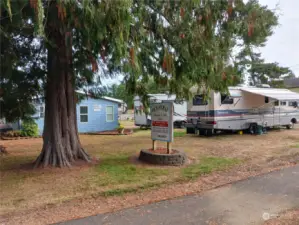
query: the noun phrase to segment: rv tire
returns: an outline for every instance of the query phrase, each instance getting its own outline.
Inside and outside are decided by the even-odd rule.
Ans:
[[[289,129],[293,129],[295,124],[297,123],[297,121],[294,117],[287,126],[286,124],[286,128]]]
[[[180,123],[180,128],[185,128],[186,123],[183,121],[181,122]]]
[[[207,129],[206,132],[206,136],[211,137],[213,135],[214,131],[213,129]]]
[[[189,134],[195,134],[195,130],[196,129],[187,127],[186,129],[186,133]]]
[[[202,136],[206,136],[206,129],[199,129],[198,131],[198,135]]]
[[[250,134],[257,134],[257,124],[255,123],[254,123],[250,124],[249,130],[248,128]]]
[[[142,130],[147,130],[148,128],[149,127],[145,125],[141,125],[140,128]]]

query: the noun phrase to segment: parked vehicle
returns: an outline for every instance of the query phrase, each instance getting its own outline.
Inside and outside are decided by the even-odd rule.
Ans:
[[[173,101],[174,103],[174,114],[173,116],[174,126],[184,128],[187,121],[187,102],[185,101],[181,101],[177,100],[175,95],[161,94],[148,94],[150,103],[156,103],[166,101]],[[139,96],[134,97],[134,116],[135,124],[136,126],[140,126],[142,128],[149,128],[151,125],[151,119],[150,110],[148,114],[147,115],[144,111],[144,107]]]
[[[286,89],[263,88],[251,87],[230,87],[228,95],[213,91],[212,90],[206,101],[202,95],[195,94],[192,102],[189,102],[188,107],[188,117],[186,127],[188,133],[193,133],[198,132],[201,134],[209,136],[215,132],[229,130],[233,131],[248,130],[251,132],[255,132],[259,126],[265,127],[284,126],[288,128],[292,128],[294,124],[299,121],[299,107],[298,109],[299,94]]]

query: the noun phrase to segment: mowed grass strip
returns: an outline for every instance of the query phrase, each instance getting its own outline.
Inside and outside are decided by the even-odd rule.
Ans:
[[[186,135],[186,131],[184,130],[175,130],[173,135],[175,136],[173,137],[184,137]]]
[[[194,164],[182,169],[182,176],[186,179],[195,179],[202,175],[208,174],[214,171],[226,169],[230,167],[240,163],[241,161],[237,159],[232,158],[212,157],[204,157],[200,159],[199,163]]]
[[[145,181],[149,181],[154,180],[158,177],[167,177],[170,171],[166,169],[158,167],[157,168],[153,167],[142,167],[130,162],[129,156],[125,155],[115,156],[110,156],[102,160],[99,165],[95,166],[95,170],[103,176],[99,176],[98,184],[104,186],[116,185],[123,184],[134,184]]]

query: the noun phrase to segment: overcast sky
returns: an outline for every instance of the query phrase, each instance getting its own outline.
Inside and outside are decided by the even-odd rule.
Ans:
[[[290,67],[298,78],[299,76],[299,0],[258,0],[263,5],[267,5],[271,9],[275,9],[277,8],[279,16],[279,26],[275,28],[274,34],[269,38],[267,43],[265,47],[260,49],[262,55],[267,62],[278,62],[282,66]],[[111,84],[117,82],[122,79],[121,76],[119,78],[111,79],[107,79],[103,80],[103,84]]]
[[[267,62],[278,62],[281,66],[285,66],[290,67],[298,78],[299,76],[299,0],[258,0],[261,4],[266,5],[271,9],[275,9],[278,4],[279,21],[280,25],[275,29],[275,33],[269,38],[267,43],[265,47],[260,49],[263,56]]]

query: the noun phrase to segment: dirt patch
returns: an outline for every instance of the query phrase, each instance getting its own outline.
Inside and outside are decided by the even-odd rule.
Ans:
[[[121,132],[120,134],[118,130],[106,131],[98,132],[88,133],[86,134],[92,135],[128,135],[133,134],[133,130],[131,129],[124,129],[123,133],[121,134]]]
[[[7,148],[2,145],[0,145],[0,156],[3,155],[4,155],[8,154],[7,150],[5,149]]]
[[[299,223],[299,209],[295,210],[291,210],[283,213],[276,218],[272,219],[266,221],[263,225],[298,225]]]

